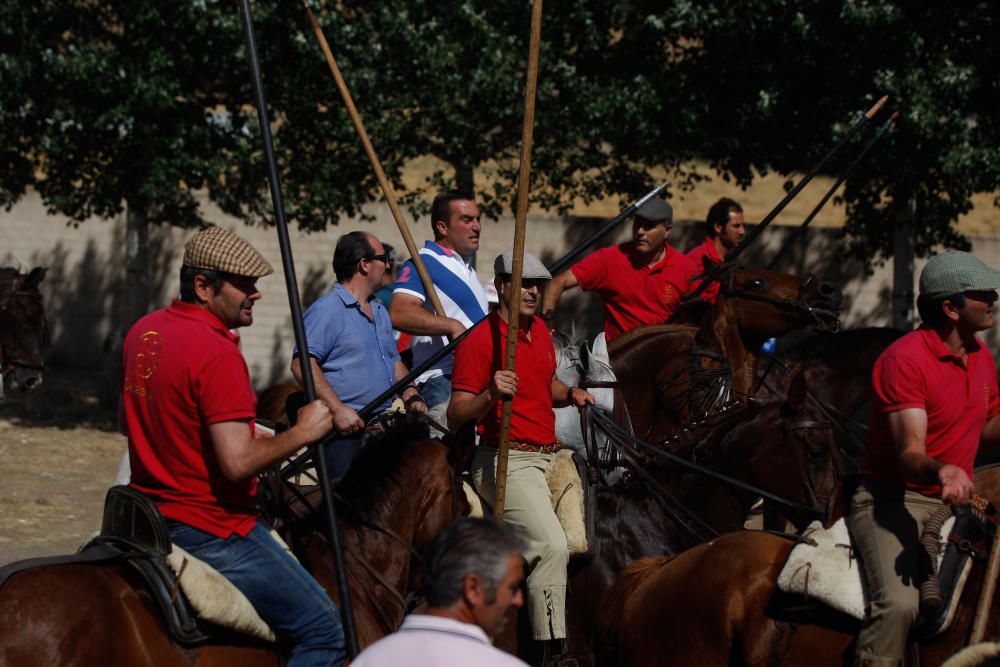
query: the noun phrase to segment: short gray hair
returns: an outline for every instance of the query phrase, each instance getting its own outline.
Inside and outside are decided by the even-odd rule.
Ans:
[[[506,574],[509,557],[520,553],[524,548],[522,542],[507,526],[489,519],[460,518],[443,530],[427,549],[424,565],[424,594],[430,607],[447,607],[461,599],[465,577],[471,574],[477,574],[482,581],[490,604],[495,601],[497,588]]]

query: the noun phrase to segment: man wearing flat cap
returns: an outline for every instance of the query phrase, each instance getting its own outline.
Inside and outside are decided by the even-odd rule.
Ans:
[[[545,291],[542,303],[542,317],[552,326],[554,311],[563,292],[578,285],[585,291],[599,291],[604,303],[604,331],[607,342],[639,326],[666,322],[690,288],[691,277],[698,271],[695,262],[668,244],[673,214],[671,205],[655,196],[637,210],[633,224],[632,241],[598,250],[552,279]]]
[[[474,420],[481,438],[472,466],[473,478],[478,490],[490,503],[495,496],[496,470],[502,403],[505,398],[513,398],[504,520],[519,529],[527,545],[523,554],[531,568],[527,580],[527,606],[534,639],[545,642],[544,649],[549,656],[566,656],[565,596],[568,556],[565,534],[553,510],[544,470],[561,445],[556,439],[553,408],[573,405],[579,408],[596,401],[590,393],[577,387],[570,388],[555,377],[556,361],[551,335],[542,321],[534,315],[543,284],[551,276],[537,257],[525,252],[522,267],[521,295],[511,294],[513,251],[508,251],[495,258],[495,285],[499,295],[499,309],[487,316],[487,322],[470,333],[456,348],[451,399],[447,413],[449,425],[456,427]],[[504,371],[508,323],[513,315],[519,317],[515,369]],[[546,664],[559,664],[554,658]]]
[[[973,498],[973,464],[980,444],[994,446],[1000,439],[996,369],[991,354],[975,334],[994,326],[992,311],[1000,284],[1000,273],[966,252],[946,252],[931,259],[920,274],[917,307],[923,324],[888,347],[877,360],[872,373],[873,391],[869,437],[861,471],[864,478],[851,500],[850,531],[867,582],[871,602],[857,642],[855,665],[902,665],[908,635],[919,608],[919,586],[926,572],[919,540],[927,520],[944,505],[966,505]]]
[[[132,487],[151,497],[166,520],[173,543],[211,565],[241,590],[279,637],[291,645],[290,665],[340,665],[346,657],[340,614],[322,587],[271,535],[259,518],[255,502],[256,474],[332,431],[331,411],[319,399],[301,408],[296,425],[270,439],[256,439],[254,427],[256,399],[234,329],[252,324],[254,303],[261,297],[255,282],[273,271],[267,261],[243,239],[217,226],[199,232],[187,243],[180,275],[180,299],[140,319],[127,334],[123,349],[122,431],[128,438]]]

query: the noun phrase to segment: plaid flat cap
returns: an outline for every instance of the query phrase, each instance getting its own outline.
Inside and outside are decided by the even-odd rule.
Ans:
[[[922,271],[919,280],[919,294],[929,298],[942,298],[971,291],[1000,290],[1000,272],[990,267],[969,252],[949,251],[931,258]]]
[[[522,279],[550,279],[551,275],[542,262],[534,255],[528,252],[524,252],[522,263]],[[512,275],[513,269],[513,248],[497,256],[494,263],[494,273],[497,275]]]
[[[273,273],[273,268],[253,246],[232,232],[215,225],[199,232],[186,243],[183,261],[183,265],[195,268],[209,269],[240,276],[261,277]]]
[[[635,216],[654,222],[663,223],[667,225],[672,224],[673,212],[672,207],[662,199],[658,197],[653,197],[636,210]]]

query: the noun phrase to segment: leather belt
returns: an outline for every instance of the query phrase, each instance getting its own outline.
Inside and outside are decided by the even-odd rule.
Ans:
[[[510,441],[508,446],[511,450],[535,453],[551,454],[563,449],[563,444],[557,440],[550,444],[535,444]],[[481,445],[497,449],[499,449],[499,441],[482,441]]]

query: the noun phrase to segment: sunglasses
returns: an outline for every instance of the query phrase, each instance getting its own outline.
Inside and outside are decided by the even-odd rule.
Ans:
[[[378,255],[369,255],[364,257],[365,260],[372,261],[377,260],[381,261],[389,266],[389,258],[387,253],[383,253]]]

